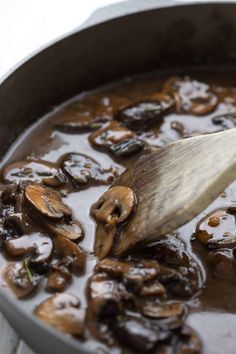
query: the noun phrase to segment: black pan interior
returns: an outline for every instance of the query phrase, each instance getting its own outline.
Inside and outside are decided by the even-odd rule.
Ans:
[[[1,121],[0,140],[0,155],[3,155],[10,144],[23,130],[38,118],[48,112],[56,105],[84,90],[92,89],[101,85],[122,77],[154,69],[186,66],[191,65],[234,64],[236,60],[236,30],[235,26],[236,4],[198,4],[173,7],[151,10],[115,19],[89,28],[74,34],[67,38],[58,42],[32,58],[10,75],[0,86],[0,117]]]

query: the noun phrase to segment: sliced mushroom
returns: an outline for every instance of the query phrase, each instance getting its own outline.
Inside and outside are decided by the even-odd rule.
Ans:
[[[173,301],[163,302],[158,303],[154,301],[150,301],[143,304],[142,310],[143,314],[147,317],[158,320],[159,329],[160,327],[164,331],[176,330],[182,327],[187,314],[187,309],[186,305],[180,302]]]
[[[9,183],[14,183],[18,184],[22,182],[32,182],[37,183],[41,182],[47,186],[60,186],[66,182],[66,178],[62,171],[55,166],[54,164],[47,161],[37,160],[32,160],[28,159],[30,160],[26,160],[10,164],[4,170],[2,176],[4,182]]]
[[[171,107],[173,106],[174,102],[173,98],[167,94],[160,93],[152,96],[152,99],[146,99],[148,100],[138,102],[126,107],[123,109],[118,111],[116,118],[126,125],[128,127],[133,130],[137,130],[149,128],[151,125],[156,124],[160,125],[163,121],[163,115],[169,113]]]
[[[71,274],[69,271],[55,270],[48,275],[46,286],[47,290],[52,291],[59,292],[63,292],[68,285],[71,280]]]
[[[140,289],[139,293],[142,297],[153,296],[158,297],[162,297],[166,294],[165,287],[157,280],[149,282],[148,282],[142,285],[141,289]]]
[[[138,152],[144,147],[144,143],[140,139],[136,138],[133,132],[120,124],[118,121],[113,121],[106,125],[102,128],[92,133],[89,137],[90,143],[96,147],[108,149],[107,150],[115,156],[121,157],[130,155]]]
[[[141,151],[144,147],[144,142],[141,140],[137,138],[133,138],[131,139],[125,140],[117,144],[111,146],[110,149],[111,152],[114,156],[119,157],[125,157]]]
[[[70,120],[63,120],[55,125],[55,128],[60,131],[67,133],[73,134],[90,132],[91,131],[102,128],[107,122],[110,119],[103,117],[105,118],[96,118],[93,120],[85,120],[87,119],[86,115],[83,120],[72,119]]]
[[[234,282],[236,277],[236,268],[232,249],[221,249],[223,250],[219,250],[211,252],[210,252],[209,256],[209,260],[212,271],[213,276],[220,279],[232,281]]]
[[[196,232],[196,237],[201,243],[206,244],[209,249],[222,248],[232,248],[236,247],[236,223],[235,216],[229,212],[225,209],[218,209],[204,217],[197,225]]]
[[[48,188],[35,184],[30,184],[25,187],[25,197],[28,204],[32,207],[38,212],[44,216],[50,219],[56,220],[60,220],[64,217],[71,217],[72,213],[70,207],[63,203],[61,197],[60,193],[52,189]]]
[[[89,139],[90,142],[97,147],[109,147],[115,144],[121,143],[123,141],[134,137],[134,135],[131,130],[130,130],[123,126],[118,122],[117,121],[113,121],[106,124],[103,128],[96,131],[90,134]]]
[[[68,256],[71,257],[72,261],[72,270],[77,273],[80,273],[84,271],[86,264],[86,256],[85,252],[80,249],[80,247],[70,240],[60,235],[56,235],[53,239],[54,248],[58,254],[64,257]]]
[[[185,245],[173,243],[171,240],[167,239],[162,242],[158,243],[157,244],[154,248],[154,254],[158,261],[163,263],[169,266],[178,266],[189,267],[191,263],[192,261],[193,263],[192,257],[189,256],[185,249],[184,250]]]
[[[133,210],[136,202],[136,198],[132,190],[128,187],[116,186],[111,188],[106,192],[102,196],[91,208],[91,213],[95,218],[99,222],[97,226],[95,243],[94,245],[95,255],[102,259],[108,255],[112,249],[115,240],[116,230],[116,224],[122,223],[129,217]]]
[[[84,333],[84,325],[85,315],[84,310],[79,308],[80,306],[80,302],[78,298],[73,295],[64,293],[65,294],[57,294],[47,299],[38,306],[36,308],[34,312],[37,317],[47,324],[65,333],[75,336],[83,337]]]
[[[202,352],[202,344],[200,339],[197,334],[193,329],[186,325],[184,325],[181,330],[179,336],[179,342],[177,346],[176,354],[201,354]]]
[[[145,304],[142,309],[144,315],[148,317],[153,318],[159,319],[173,317],[178,317],[182,318],[186,313],[186,307],[183,303],[179,302],[173,302],[171,301],[163,303],[157,303],[153,301]]]
[[[80,102],[74,102],[68,106],[62,111],[58,113],[59,123],[57,123],[55,127],[60,130],[67,133],[74,133],[87,132],[98,129],[104,125],[104,123],[112,119],[114,114],[118,107],[122,107],[128,104],[129,102],[127,98],[120,96],[101,96],[103,97],[97,96],[89,97],[86,101]]]
[[[204,276],[203,277],[201,268],[195,258],[190,255],[185,249],[185,244],[181,243],[179,238],[167,235],[167,239],[160,242],[150,248],[149,247],[149,252],[152,252],[153,256],[160,262],[161,266],[160,276],[158,279],[166,288],[167,292],[171,294],[181,298],[185,298],[190,296],[194,294],[199,288],[201,288]]]
[[[57,223],[49,222],[43,222],[44,227],[50,235],[55,236],[59,235],[74,241],[80,241],[82,240],[84,236],[84,232],[82,226],[77,220],[73,219],[70,220],[66,222]]]
[[[11,264],[7,266],[4,272],[4,278],[6,282],[10,288],[15,294],[18,298],[24,298],[29,295],[34,291],[35,291],[38,286],[40,282],[41,278],[40,276],[32,272],[29,266],[28,261],[29,260],[26,260],[22,263],[18,263]]]
[[[136,202],[136,198],[134,193],[131,188],[124,186],[116,186],[111,188],[101,196],[97,203],[92,206],[91,212],[97,221],[102,222],[108,224],[117,224],[125,221],[130,215],[134,209]]]
[[[212,119],[213,124],[219,126],[220,130],[225,130],[230,129],[235,127],[236,123],[236,113],[234,112],[230,113],[228,113],[215,116]]]
[[[130,295],[125,288],[120,282],[115,279],[111,279],[107,274],[103,273],[95,273],[89,280],[87,286],[88,299],[91,300],[97,298],[108,298],[106,297],[112,298],[118,302],[119,302],[123,299],[129,299]]]
[[[110,297],[96,298],[90,301],[87,308],[86,324],[91,335],[96,339],[105,343],[109,346],[112,346],[114,343],[114,338],[113,340],[109,324],[114,320],[119,313],[120,309],[120,304],[114,298]]]
[[[193,273],[193,277],[191,273],[186,272],[186,268],[184,266],[184,274],[181,274],[182,267],[181,266],[178,272],[174,269],[169,268],[161,266],[160,269],[160,273],[158,276],[158,280],[164,285],[167,292],[169,294],[176,297],[181,298],[188,298],[192,296],[199,288],[199,278],[198,269]],[[188,277],[185,275],[188,274]]]
[[[184,137],[186,132],[185,133],[185,128],[183,124],[181,122],[177,121],[172,121],[171,124],[171,129],[175,130],[179,135],[180,137]]]
[[[47,236],[39,232],[34,233],[29,235],[25,235],[18,238],[10,239],[5,241],[4,244],[5,249],[8,255],[14,257],[18,257],[26,255],[32,255],[30,263],[43,263],[48,261],[52,253],[53,245],[51,239]]]
[[[109,184],[113,182],[118,175],[118,171],[116,168],[112,167],[106,169],[102,168],[100,164],[93,159],[85,155],[77,153],[70,153],[65,155],[62,161],[62,167],[65,172],[71,177],[73,182],[78,185],[85,185],[89,182],[92,183],[100,183]]]
[[[112,322],[114,318],[118,315],[122,305],[121,301],[123,298],[127,298],[128,295],[124,288],[117,281],[113,279],[109,279],[107,275],[100,273],[101,274],[96,274],[91,277],[88,283],[88,297],[89,301],[87,311],[87,325],[92,336],[110,345],[113,344],[113,340],[110,334],[109,328],[107,326],[108,323]]]
[[[96,256],[100,259],[102,259],[108,256],[108,255],[111,251],[115,240],[116,231],[116,227],[113,225],[106,225],[99,223],[96,228],[96,236],[94,246],[94,252]]]
[[[90,100],[87,102],[74,102],[66,107],[63,111],[59,112],[57,115],[59,119],[58,123],[56,123],[55,128],[61,131],[68,133],[79,133],[88,132],[92,130],[97,129],[96,125],[103,125],[104,123],[112,118],[112,116],[107,107],[101,104],[97,101],[91,102]],[[94,124],[96,128],[92,128]]]
[[[143,283],[156,278],[159,272],[159,265],[156,261],[148,260],[150,261],[127,262],[122,262],[107,258],[98,263],[95,269],[96,270],[101,272],[105,272],[110,275],[119,279],[124,280],[129,290],[133,290],[135,291],[140,289]]]
[[[196,80],[192,80],[190,77],[186,76],[182,78],[180,77],[173,77],[168,80],[167,81],[164,86],[163,91],[170,94],[173,94],[175,98],[176,108],[177,113],[184,113],[196,115],[205,115],[212,112],[217,106],[218,100],[217,96],[211,91],[209,86],[205,83],[200,82]]]
[[[131,317],[127,316],[123,316],[123,317],[114,323],[113,327],[114,333],[119,342],[123,345],[128,347],[136,353],[148,353],[152,351],[158,342],[160,337],[160,332],[157,326],[149,321],[142,318]]]

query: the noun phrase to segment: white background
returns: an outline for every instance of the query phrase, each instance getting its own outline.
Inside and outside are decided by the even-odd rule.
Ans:
[[[28,0],[0,0],[0,76],[6,72],[18,62],[26,56],[46,43],[74,29],[84,22],[95,9],[110,4],[119,2],[116,0]]]

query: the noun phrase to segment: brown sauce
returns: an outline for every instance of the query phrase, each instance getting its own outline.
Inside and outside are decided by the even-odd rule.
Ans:
[[[100,261],[94,252],[96,225],[91,208],[109,187],[119,174],[144,152],[152,147],[159,147],[175,140],[236,127],[236,103],[235,68],[220,70],[189,70],[173,73],[156,73],[127,79],[96,91],[82,94],[56,109],[29,129],[8,152],[2,168],[0,233],[2,285],[15,293],[21,305],[55,328],[80,340],[93,352],[98,352],[98,347],[105,353],[195,354],[200,353],[213,354],[235,354],[236,318],[236,180],[201,215],[166,237],[163,241],[132,252],[120,259],[112,258],[112,245],[108,247]],[[112,227],[102,240],[104,244],[113,232]],[[104,232],[105,223],[100,223],[100,232]],[[121,219],[120,210],[116,217]]]

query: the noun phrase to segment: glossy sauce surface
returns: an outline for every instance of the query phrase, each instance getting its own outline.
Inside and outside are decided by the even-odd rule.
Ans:
[[[135,78],[129,78],[108,87],[102,88],[94,92],[84,93],[58,108],[36,124],[13,146],[6,157],[2,171],[2,182],[10,185],[8,166],[11,162],[23,161],[27,158],[36,161],[46,161],[63,170],[68,182],[56,185],[50,180],[48,185],[61,193],[62,201],[71,208],[73,218],[81,224],[84,235],[78,244],[86,255],[86,270],[80,274],[74,272],[64,291],[73,297],[62,300],[68,305],[72,303],[72,313],[80,318],[81,312],[86,311],[90,291],[88,279],[96,273],[116,281],[117,274],[113,276],[94,254],[94,243],[96,231],[96,223],[91,214],[91,208],[108,188],[112,180],[106,180],[107,175],[112,175],[113,179],[118,175],[145,151],[151,148],[160,147],[172,141],[201,134],[206,134],[236,127],[236,87],[234,81],[236,70],[232,69],[216,70],[188,70],[184,72],[168,73],[154,73]],[[234,250],[236,246],[236,227],[234,203],[236,203],[236,181],[199,216],[170,235],[160,244],[150,245],[141,251],[135,251],[120,261],[127,262],[139,262],[155,260],[160,266],[180,271],[185,278],[190,280],[193,290],[186,294],[169,292],[164,300],[158,295],[148,297],[137,295],[138,308],[147,306],[149,301],[164,302],[176,302],[188,308],[188,316],[183,321],[194,329],[203,346],[191,344],[185,348],[181,343],[184,334],[179,332],[182,325],[173,329],[167,326],[169,332],[178,333],[176,338],[158,340],[147,324],[147,337],[152,338],[155,345],[145,343],[145,338],[140,340],[140,352],[157,354],[182,353],[231,354],[235,353],[236,322],[236,268]],[[109,340],[100,340],[93,335],[94,329],[87,325],[81,340],[94,352],[101,348],[104,352],[125,353],[134,353],[138,350],[128,341],[122,340],[117,333],[123,333],[123,339],[128,335],[120,324],[124,320],[129,328],[137,328],[137,333],[145,331],[142,326],[141,331],[133,318],[153,318],[142,314],[134,306],[127,305],[111,334],[108,323],[103,324]],[[108,145],[96,146],[91,137],[95,132],[107,126],[113,117],[124,127],[133,133],[132,138],[142,142],[145,146],[139,147],[134,140],[135,150],[129,155],[115,156]],[[150,117],[144,122],[130,122],[129,115],[134,115],[132,111],[119,118],[117,112],[121,115],[126,108],[140,103],[160,101],[160,92],[171,97],[174,103],[171,109],[166,109],[154,123],[146,123],[154,118]],[[100,165],[100,172],[86,183],[77,184],[65,170],[65,162],[62,169],[62,163],[72,153],[78,153],[90,158]],[[18,301],[28,310],[32,311],[55,292],[44,288],[48,273],[43,273],[40,283],[36,290]],[[19,237],[19,235],[7,236],[2,232],[3,263],[2,272],[2,285],[8,287],[5,264],[7,259],[8,266],[14,262],[29,260],[29,254],[15,258],[9,257],[6,241]],[[76,327],[76,332],[56,326],[60,330],[77,336],[81,339],[81,327]],[[78,128],[78,122],[86,122],[90,120],[95,125],[91,128]],[[118,142],[124,132],[116,131],[110,139]],[[160,280],[159,290],[170,285]],[[146,112],[156,112],[156,107],[149,107]],[[184,83],[181,91],[176,83]],[[131,343],[135,341],[135,334],[131,334]],[[102,264],[101,269],[93,269],[97,265]],[[125,132],[126,136],[131,139],[130,132]],[[50,238],[55,242],[50,230]],[[114,335],[115,341],[109,341]],[[24,269],[28,272],[28,264]],[[122,279],[121,284],[127,284]],[[159,327],[163,325],[156,321]],[[125,273],[131,271],[126,268]],[[203,82],[210,86],[205,87]],[[76,302],[78,297],[80,305]],[[25,218],[22,223],[27,223]]]

